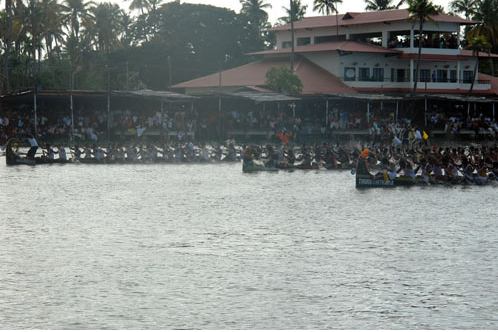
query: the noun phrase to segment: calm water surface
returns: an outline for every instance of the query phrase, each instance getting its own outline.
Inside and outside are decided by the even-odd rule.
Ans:
[[[242,174],[240,164],[208,165],[51,165],[7,167],[3,156],[0,161],[0,329],[388,329],[498,329],[498,187],[409,188],[356,190],[350,172],[326,171],[304,171],[252,174]]]

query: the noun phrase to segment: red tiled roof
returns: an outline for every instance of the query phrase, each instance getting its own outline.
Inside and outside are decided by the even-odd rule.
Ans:
[[[338,20],[339,26],[343,26],[363,24],[367,24],[407,20],[409,16],[408,10],[404,9],[400,9],[396,10],[392,10],[369,12],[354,13],[338,14]],[[295,29],[308,29],[315,28],[336,27],[336,19],[335,15],[330,15],[328,16],[324,16],[308,17],[294,23]],[[460,17],[446,14],[432,15],[432,19],[437,22],[450,22],[464,24],[474,24],[478,22],[463,19]],[[269,30],[273,31],[290,30],[290,24],[275,27]],[[348,19],[342,19],[349,14],[352,18]]]
[[[298,53],[314,52],[333,51],[355,52],[378,53],[401,53],[401,51],[394,49],[388,49],[383,47],[370,44],[353,41],[338,41],[334,42],[330,42],[315,44],[311,44],[303,46],[299,46],[295,47],[295,52]],[[291,52],[290,47],[285,49],[279,49],[259,52],[251,53],[253,55],[266,54],[286,54]]]
[[[468,57],[472,57],[473,55],[471,50],[461,50],[460,55],[463,56]],[[479,52],[479,57],[486,58],[489,56],[488,53],[483,52]],[[498,54],[491,53],[490,56],[490,57],[494,58],[498,58]]]
[[[295,62],[295,73],[301,80],[303,84],[303,89],[302,94],[352,93],[356,93],[356,91],[345,84],[337,77],[318,66],[307,60],[302,58],[297,58]],[[265,85],[267,71],[272,67],[289,66],[289,58],[269,59],[265,59],[221,72],[221,85],[224,87],[244,87],[248,86],[261,87]],[[172,86],[172,88],[217,88],[219,84],[219,72],[211,75],[199,78]]]
[[[498,77],[496,77],[480,73],[478,73],[478,80],[481,80],[490,81],[491,85],[491,93],[498,95]]]

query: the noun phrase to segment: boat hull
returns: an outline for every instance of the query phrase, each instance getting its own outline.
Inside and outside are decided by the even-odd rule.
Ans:
[[[360,189],[361,188],[391,188],[396,186],[395,181],[391,180],[377,179],[372,178],[372,176],[368,175],[357,175],[356,178],[356,188]]]
[[[279,169],[277,168],[271,167],[267,167],[260,165],[243,165],[243,167],[242,169],[244,173],[264,172],[278,172]]]

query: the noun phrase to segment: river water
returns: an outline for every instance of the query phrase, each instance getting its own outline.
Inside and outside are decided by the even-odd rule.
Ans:
[[[2,206],[0,217],[0,328],[5,329],[476,329],[498,329],[498,208],[498,187],[429,187],[356,190],[351,173],[338,171],[306,171],[242,174],[240,164],[194,165],[48,165],[7,167],[3,156],[0,160],[0,199]]]

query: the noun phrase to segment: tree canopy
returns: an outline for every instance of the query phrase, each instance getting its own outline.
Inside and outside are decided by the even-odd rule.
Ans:
[[[301,92],[303,87],[302,83],[298,76],[292,73],[290,69],[284,66],[276,68],[274,67],[269,69],[266,74],[266,78],[265,85],[275,92],[278,92],[290,94],[297,94]]]
[[[161,0],[130,0],[130,13],[111,2],[95,2],[84,0],[7,0],[7,9],[0,11],[0,42],[2,57],[2,92],[31,88],[35,78],[44,89],[69,87],[71,74],[80,68],[75,75],[76,89],[107,89],[107,76],[110,76],[111,89],[123,89],[138,84],[154,89],[164,89],[173,84],[248,62],[252,59],[243,54],[271,47],[271,36],[265,29],[270,27],[265,10],[270,6],[264,1],[247,1],[241,13],[213,6],[176,2],[161,3]],[[254,9],[251,5],[259,6],[256,17]]]

